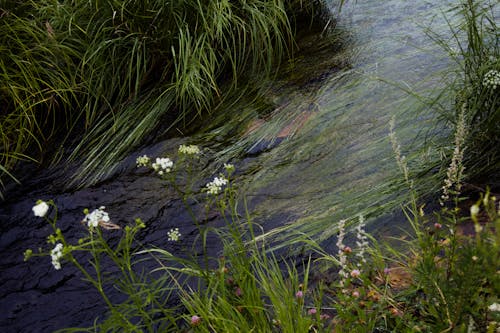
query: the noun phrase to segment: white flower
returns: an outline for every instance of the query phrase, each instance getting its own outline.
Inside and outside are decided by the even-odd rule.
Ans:
[[[479,210],[480,210],[478,205],[476,204],[475,204],[470,207],[470,212],[472,216],[477,216],[478,212],[479,214]]]
[[[168,241],[178,241],[180,239],[181,235],[178,228],[173,228],[175,229],[171,229],[168,233],[167,231],[168,238]]]
[[[97,227],[101,221],[106,223],[110,221],[110,219],[108,213],[104,211],[105,207],[101,206],[100,208],[93,211],[89,214],[87,214],[83,220],[84,224],[86,222],[89,228],[92,227]]]
[[[180,145],[179,148],[179,153],[189,155],[195,155],[200,154],[200,150],[198,146],[194,145]]]
[[[44,217],[47,213],[49,209],[49,206],[46,202],[42,201],[38,201],[36,205],[32,208],[34,215],[38,217]]]
[[[148,166],[149,162],[150,164],[150,158],[146,155],[141,156],[137,157],[136,162],[137,166],[139,167],[144,166]]]
[[[492,304],[487,308],[492,312],[500,312],[500,304],[498,303],[494,303]]]
[[[336,244],[338,248],[338,254],[340,265],[339,276],[341,277],[340,284],[343,287],[345,284],[348,277],[347,258],[347,254],[345,250],[348,247],[343,243],[345,235],[345,228],[346,220],[340,220],[338,229],[339,233],[338,238]]]
[[[489,70],[485,75],[483,79],[483,84],[485,87],[492,88],[494,91],[499,85],[500,87],[500,72],[496,70]]]
[[[228,180],[221,175],[220,177],[215,177],[213,181],[206,184],[207,192],[207,194],[218,195],[221,191],[223,186],[227,185]]]
[[[52,251],[51,249],[51,254],[52,264],[56,270],[57,270],[61,269],[61,265],[60,260],[61,259],[63,255],[62,250],[63,252],[63,244],[59,243],[58,242]]]
[[[361,214],[359,217],[359,224],[356,228],[357,233],[356,237],[357,239],[356,243],[359,250],[359,252],[355,255],[360,258],[360,262],[357,264],[359,268],[363,262],[364,265],[366,262],[366,258],[365,260],[364,255],[368,248],[369,243],[368,242],[368,238],[364,229],[365,224],[364,219],[364,218]]]
[[[227,172],[230,173],[234,172],[235,170],[235,168],[233,164],[225,163],[224,162],[224,167]]]
[[[161,175],[163,175],[165,173],[169,173],[171,170],[173,166],[173,162],[168,158],[156,158],[156,162],[152,164],[153,169],[159,173]]]

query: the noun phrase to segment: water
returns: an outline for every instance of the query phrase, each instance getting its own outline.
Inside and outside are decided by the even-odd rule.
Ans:
[[[443,85],[440,72],[450,66],[450,62],[422,31],[429,25],[445,34],[446,26],[438,14],[448,5],[443,1],[382,1],[362,0],[344,9],[339,27],[348,32],[350,46],[338,53],[324,51],[299,58],[291,72],[319,67],[323,70],[311,71],[313,77],[299,84],[285,77],[273,82],[267,97],[275,106],[271,114],[256,122],[253,132],[233,139],[231,147],[207,141],[203,146],[223,160],[231,158],[239,170],[237,182],[246,195],[255,218],[274,239],[292,239],[294,234],[289,230],[299,230],[315,236],[329,249],[339,218],[354,221],[359,213],[364,213],[372,230],[388,230],[405,223],[392,214],[405,199],[405,192],[387,136],[389,119],[396,118],[396,131],[413,170],[436,160],[439,153],[439,139],[446,136],[445,128],[436,127],[437,112],[406,93],[401,88],[412,90],[426,96],[432,96],[432,89]],[[83,209],[106,206],[114,222],[123,226],[140,216],[149,226],[139,238],[143,243],[165,247],[171,251],[181,251],[184,245],[167,243],[167,231],[174,227],[179,227],[186,243],[196,237],[197,231],[172,191],[165,188],[154,175],[134,168],[135,157],[144,153],[155,155],[173,151],[187,140],[171,139],[132,154],[122,165],[120,174],[94,187],[76,191],[61,191],[61,173],[48,170],[35,171],[21,189],[12,192],[0,209],[1,229],[0,239],[1,259],[0,329],[4,332],[48,332],[61,327],[91,325],[95,317],[104,315],[105,306],[94,291],[82,281],[78,272],[67,265],[57,272],[51,267],[49,258],[35,258],[24,264],[22,253],[27,248],[47,247],[46,238],[50,233],[49,225],[31,215],[31,208],[37,199],[54,199],[59,207],[59,227],[75,242],[84,230],[80,223]],[[427,191],[433,189],[432,172],[419,178],[419,187]],[[339,63],[334,57],[347,60],[349,69],[327,70],[329,64]],[[206,170],[216,169],[216,164],[208,153],[203,162]],[[434,141],[426,141],[428,131],[434,133],[444,131],[442,135],[431,136]],[[222,222],[215,216],[206,223],[216,226]],[[216,255],[218,248],[214,242],[209,252]],[[235,147],[246,154],[234,155]],[[109,237],[116,239],[120,234],[114,231]],[[383,78],[395,84],[384,83],[376,78]]]
[[[432,88],[440,84],[441,74],[450,64],[444,53],[436,47],[423,32],[424,26],[447,31],[442,18],[434,16],[445,3],[388,1],[381,2],[360,1],[348,8],[340,24],[353,32],[355,46],[347,51],[346,58],[350,59],[352,69],[331,74],[317,89],[295,92],[292,101],[280,109],[278,115],[293,118],[304,113],[309,113],[307,121],[299,131],[259,159],[260,169],[249,179],[246,191],[264,225],[276,214],[289,216],[288,224],[280,228],[273,225],[269,232],[281,237],[287,237],[283,231],[292,225],[308,234],[313,234],[325,241],[336,233],[336,225],[339,219],[355,219],[359,212],[372,218],[379,217],[404,201],[405,189],[394,184],[402,184],[402,176],[396,165],[388,135],[390,118],[395,117],[397,134],[402,144],[403,153],[410,156],[410,167],[417,170],[423,165],[434,162],[439,152],[439,145],[426,141],[427,131],[444,132],[437,139],[446,135],[446,128],[437,127],[437,112],[403,90],[409,90],[428,98],[432,97]],[[432,173],[418,181],[428,192],[432,184]],[[315,106],[314,111],[309,111],[311,103]]]

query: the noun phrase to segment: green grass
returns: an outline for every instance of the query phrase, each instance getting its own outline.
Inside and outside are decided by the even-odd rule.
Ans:
[[[17,161],[26,157],[38,160],[48,152],[47,146],[56,144],[59,153],[70,150],[69,161],[83,160],[85,167],[78,171],[74,185],[90,184],[113,169],[114,165],[133,148],[174,128],[184,129],[210,111],[237,87],[244,86],[247,75],[267,75],[275,72],[281,60],[293,51],[294,15],[314,15],[314,9],[323,6],[321,1],[282,0],[218,1],[187,0],[170,2],[155,0],[141,2],[129,0],[115,0],[102,3],[82,0],[65,2],[47,0],[21,2],[3,1],[1,7],[0,46],[3,50],[0,57],[1,76],[0,95],[2,103],[0,165],[11,173]],[[24,157],[28,150],[37,152]]]
[[[484,84],[485,77],[489,71],[500,72],[500,35],[498,27],[498,14],[499,6],[497,2],[488,0],[482,1],[463,0],[460,5],[450,10],[454,15],[458,15],[461,19],[459,24],[452,24],[450,20],[447,22],[452,33],[452,38],[444,38],[431,32],[428,33],[434,40],[444,48],[457,63],[456,75],[457,80],[449,86],[455,96],[454,109],[445,115],[445,119],[455,127],[461,110],[465,110],[466,125],[469,131],[466,147],[467,154],[464,163],[468,179],[479,183],[486,182],[494,175],[497,179],[500,166],[500,156],[496,148],[500,142],[499,130],[500,108],[499,87]]]
[[[473,328],[482,332],[495,332],[500,313],[492,308],[500,303],[500,278],[497,272],[500,262],[500,218],[497,208],[498,199],[487,193],[480,197],[469,215],[459,211],[467,206],[461,204],[461,196],[456,194],[453,209],[444,208],[433,215],[424,212],[413,187],[409,188],[411,199],[403,208],[407,217],[409,236],[401,239],[397,248],[375,239],[364,231],[364,219],[359,217],[353,241],[348,239],[345,221],[338,224],[337,253],[327,253],[305,234],[296,243],[287,245],[291,250],[301,247],[301,255],[293,258],[273,249],[267,238],[258,237],[262,232],[241,200],[232,178],[234,167],[227,166],[224,173],[217,176],[228,180],[217,193],[209,193],[186,180],[193,176],[198,156],[180,153],[170,171],[164,171],[159,176],[177,191],[189,210],[188,198],[205,201],[207,214],[216,210],[225,223],[225,227],[217,228],[201,223],[192,215],[194,223],[199,227],[199,237],[194,241],[204,250],[202,256],[190,257],[191,244],[187,244],[186,253],[173,253],[161,248],[151,248],[137,241],[137,237],[146,225],[139,219],[123,228],[121,240],[112,246],[106,237],[107,229],[116,225],[103,223],[104,217],[95,218],[96,226],[88,225],[87,234],[75,243],[70,243],[57,225],[57,207],[51,202],[52,209],[45,217],[54,230],[48,238],[51,247],[61,243],[61,255],[57,258],[63,269],[69,264],[76,266],[85,278],[101,295],[107,306],[107,312],[89,328],[67,328],[60,332],[99,331],[155,332],[159,330],[171,332],[364,332],[470,332]],[[210,242],[220,242],[221,252],[215,257],[207,256],[206,247],[210,234]],[[463,236],[458,232],[462,222],[473,223],[477,232],[472,236]],[[105,292],[111,284],[125,297],[118,303]],[[154,260],[156,268],[150,272],[137,270],[144,260]],[[54,255],[50,249],[46,252],[25,251],[25,257]],[[407,177],[405,160],[400,158],[399,163],[408,186],[412,182]],[[162,170],[147,161],[145,165],[158,173]],[[107,274],[110,264],[116,266],[114,275]],[[92,221],[91,214],[84,221]]]

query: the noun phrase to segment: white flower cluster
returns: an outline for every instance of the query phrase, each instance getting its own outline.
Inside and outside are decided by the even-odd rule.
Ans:
[[[88,227],[97,227],[101,221],[106,223],[110,221],[110,219],[108,213],[104,211],[105,208],[106,207],[102,206],[98,209],[96,209],[90,213],[86,215],[84,219],[83,218],[83,223],[87,223]]]
[[[180,145],[178,150],[180,154],[193,155],[195,155],[200,154],[200,150],[198,146],[194,145]]]
[[[360,262],[357,263],[357,266],[361,268],[362,264],[366,264],[366,260],[364,256],[364,255],[368,248],[369,242],[368,244],[368,239],[365,232],[364,227],[365,225],[364,218],[361,214],[359,217],[359,225],[356,227],[357,235],[356,234],[357,239],[356,244],[359,250],[359,252],[355,255],[359,258]]]
[[[159,175],[163,175],[165,173],[169,173],[171,170],[173,166],[173,162],[168,158],[156,158],[156,162],[152,164],[153,169],[158,172]]]
[[[345,281],[348,277],[347,256],[346,246],[343,242],[345,237],[345,226],[346,220],[339,220],[339,232],[338,239],[336,245],[338,248],[338,258],[340,262],[340,269],[339,274],[341,278],[340,283],[342,287],[345,285]]]
[[[218,195],[221,191],[223,186],[227,185],[228,180],[221,175],[220,177],[215,177],[213,181],[206,184],[207,192],[207,194]]]
[[[173,228],[175,229],[171,229],[168,233],[167,231],[168,238],[168,241],[178,241],[180,239],[181,235],[178,228]]]
[[[56,270],[57,270],[61,269],[61,265],[60,260],[61,259],[63,255],[62,250],[63,252],[63,244],[59,243],[58,242],[52,251],[51,249],[51,254],[52,264]]]
[[[483,79],[483,84],[485,87],[492,88],[494,91],[499,85],[500,87],[500,72],[496,70],[489,70],[485,75]]]
[[[49,209],[49,205],[46,202],[42,201],[38,201],[36,205],[32,208],[32,210],[35,216],[40,217],[44,217],[47,213]]]
[[[464,176],[464,172],[465,168],[463,164],[463,159],[466,139],[468,134],[468,129],[466,125],[465,115],[467,110],[467,104],[464,103],[458,116],[455,135],[455,147],[453,153],[451,162],[447,170],[447,176],[442,187],[443,193],[441,197],[441,206],[450,198],[451,190],[457,195],[460,193]]]
[[[137,157],[136,162],[137,166],[139,167],[144,166],[148,166],[149,162],[150,164],[150,158],[146,155],[141,156]]]
[[[500,312],[500,304],[498,303],[494,303],[490,305],[489,304],[488,309],[492,312]]]

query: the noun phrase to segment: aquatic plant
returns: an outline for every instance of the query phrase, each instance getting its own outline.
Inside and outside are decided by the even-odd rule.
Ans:
[[[1,120],[0,171],[3,176],[11,174],[16,161],[23,159],[40,160],[42,156],[68,154],[70,161],[86,159],[73,185],[89,184],[107,174],[130,149],[151,139],[150,135],[160,136],[173,128],[185,128],[202,115],[208,112],[237,86],[241,86],[248,75],[266,75],[275,71],[281,59],[293,50],[293,15],[299,11],[312,14],[312,8],[322,5],[321,1],[288,0],[208,1],[189,0],[168,2],[158,0],[143,2],[128,0],[116,0],[100,3],[85,1],[33,1],[21,2],[10,0],[0,4],[0,47],[2,51],[0,58],[0,95],[2,110]],[[48,146],[55,146],[55,151],[49,151]],[[225,83],[223,92],[220,83]]]

